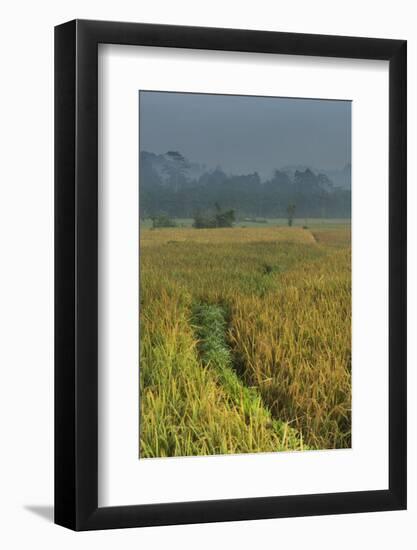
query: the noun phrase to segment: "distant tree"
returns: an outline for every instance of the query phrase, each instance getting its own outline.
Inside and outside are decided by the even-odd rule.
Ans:
[[[296,205],[293,203],[289,203],[286,210],[287,214],[288,221],[288,225],[290,228],[293,224],[293,221],[296,208]]]
[[[179,187],[181,182],[184,180],[186,171],[190,167],[188,162],[183,155],[176,151],[168,151],[165,155],[166,162],[164,166],[164,170],[168,175],[172,183],[173,183],[175,192],[178,192]]]

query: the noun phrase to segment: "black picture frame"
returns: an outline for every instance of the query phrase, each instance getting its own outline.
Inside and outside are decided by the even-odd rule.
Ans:
[[[55,27],[55,523],[76,530],[87,530],[177,524],[394,510],[406,509],[406,40],[394,40],[227,29],[79,20],[74,20]],[[381,60],[389,60],[389,475],[389,489],[328,494],[315,494],[113,507],[98,507],[98,313],[98,45],[106,43],[215,50]]]

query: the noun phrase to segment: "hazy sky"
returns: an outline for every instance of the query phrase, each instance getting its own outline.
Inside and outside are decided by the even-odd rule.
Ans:
[[[208,168],[221,167],[225,172],[239,174],[258,172],[263,177],[269,177],[274,169],[297,164],[307,165],[319,169],[339,169],[351,160],[351,102],[344,101],[254,97],[244,96],[150,92],[140,91],[140,149],[156,153],[165,153],[170,150],[177,150],[191,161],[206,164]]]

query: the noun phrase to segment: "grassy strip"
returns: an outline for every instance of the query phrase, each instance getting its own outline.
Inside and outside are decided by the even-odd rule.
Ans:
[[[219,383],[233,405],[237,407],[244,412],[246,423],[250,425],[254,418],[261,418],[268,428],[274,431],[278,436],[284,448],[304,450],[309,449],[303,443],[302,435],[294,429],[289,427],[287,423],[272,418],[270,412],[264,405],[261,397],[255,388],[245,386],[237,374],[233,367],[232,355],[226,340],[227,325],[226,318],[226,311],[222,306],[213,304],[198,304],[193,307],[193,323],[198,342],[199,353],[204,366],[213,368],[218,376]]]

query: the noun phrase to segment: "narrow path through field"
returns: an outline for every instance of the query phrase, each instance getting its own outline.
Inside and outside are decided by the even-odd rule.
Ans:
[[[317,244],[318,244],[318,242],[314,232],[313,231],[309,231],[310,234],[314,243]]]
[[[193,310],[193,325],[198,341],[198,349],[203,366],[214,368],[219,378],[219,382],[232,404],[243,408],[246,421],[249,425],[253,418],[261,416],[265,419],[267,427],[274,430],[279,434],[284,445],[287,438],[298,440],[300,448],[308,448],[303,444],[302,436],[286,423],[272,417],[270,411],[264,404],[262,398],[254,387],[247,387],[237,373],[233,363],[232,353],[228,345],[226,337],[227,325],[225,308],[217,304],[196,304]]]

